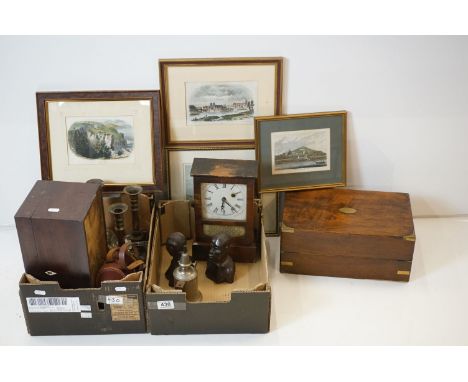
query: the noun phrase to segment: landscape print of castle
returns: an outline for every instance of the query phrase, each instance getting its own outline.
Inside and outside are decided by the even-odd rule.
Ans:
[[[315,129],[313,130],[305,130],[293,131],[275,132],[271,134],[272,160],[272,175],[330,170],[330,129]]]
[[[90,159],[119,159],[129,157],[133,150],[134,135],[133,134],[133,122],[131,117],[107,118],[98,117],[94,118],[79,118],[71,117],[67,119],[67,131],[68,146],[70,151],[79,158]]]
[[[200,83],[186,83],[187,124],[194,124],[219,122],[252,123],[256,108],[257,83],[252,81],[246,81],[244,82],[222,82]]]

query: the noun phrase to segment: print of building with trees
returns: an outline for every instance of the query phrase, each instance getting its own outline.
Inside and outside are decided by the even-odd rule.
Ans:
[[[221,121],[240,120],[253,117],[254,113],[254,100],[247,100],[234,102],[230,104],[217,104],[213,101],[206,105],[189,105],[189,110],[192,121],[204,121],[206,122]]]
[[[311,167],[322,167],[327,165],[327,154],[322,151],[316,150],[303,146],[302,147],[275,155],[275,167],[280,168],[288,168]]]

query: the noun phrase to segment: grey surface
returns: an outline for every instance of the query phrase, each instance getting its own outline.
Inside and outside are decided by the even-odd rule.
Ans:
[[[271,331],[263,334],[183,335],[154,336],[146,334],[34,337],[28,336],[18,294],[18,280],[23,268],[18,242],[14,228],[0,228],[3,265],[0,270],[2,313],[0,317],[0,345],[21,345],[468,345],[468,305],[466,299],[468,288],[468,245],[464,239],[468,236],[468,218],[415,219],[415,227],[417,238],[411,281],[407,283],[284,274],[279,273],[279,238],[269,238],[271,260],[269,267],[272,295]]]

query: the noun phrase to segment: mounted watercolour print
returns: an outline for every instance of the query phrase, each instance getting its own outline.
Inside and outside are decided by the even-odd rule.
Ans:
[[[282,69],[282,58],[234,58],[232,59],[192,59],[160,60],[159,64],[166,132],[166,147],[225,148],[232,147],[243,148],[254,148],[254,116],[275,115],[281,113]]]
[[[69,164],[79,164],[96,163],[96,162],[87,160],[100,159],[113,160],[127,158],[132,159],[134,135],[133,117],[119,116],[114,118],[104,117],[66,117],[68,152]]]
[[[42,179],[82,182],[95,178],[104,180],[106,190],[120,190],[124,185],[133,184],[142,185],[146,191],[164,189],[160,120],[158,91],[110,91],[106,92],[73,92],[37,93],[37,102],[40,144]]]
[[[325,171],[330,170],[330,129],[318,129],[314,130],[298,130],[293,133],[289,132],[276,132],[271,134],[272,160],[272,175],[285,174],[291,174],[304,172]]]
[[[346,112],[335,112],[291,115],[271,117],[255,118],[255,125],[257,142],[256,153],[260,166],[260,176],[259,187],[261,192],[281,191],[344,186],[346,181]]]
[[[187,108],[186,113],[188,125],[226,123],[253,124],[253,119],[255,112],[257,93],[257,82],[233,82],[229,83],[219,82],[211,83],[186,83],[186,102]]]

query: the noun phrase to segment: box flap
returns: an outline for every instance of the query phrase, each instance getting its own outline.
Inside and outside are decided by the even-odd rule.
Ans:
[[[193,225],[192,218],[193,213],[191,210],[190,202],[178,200],[171,201],[160,201],[159,206],[160,225],[161,233],[161,242],[165,243],[168,236],[173,232],[181,232],[188,239],[192,238]]]

